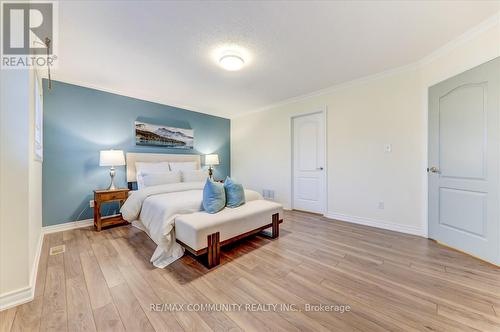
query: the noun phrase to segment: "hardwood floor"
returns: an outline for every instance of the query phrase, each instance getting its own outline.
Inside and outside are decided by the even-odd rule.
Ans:
[[[52,331],[203,331],[207,330],[222,331],[325,331],[329,330],[346,331],[500,331],[500,269],[422,238],[332,220],[296,211],[286,212],[279,239],[273,240],[257,236],[222,249],[221,265],[210,271],[188,254],[165,269],[156,269],[148,262],[156,246],[144,233],[128,225],[96,233],[91,227],[46,235],[37,280],[35,301],[0,312],[0,331]],[[183,305],[216,303],[255,306],[262,304],[288,304],[301,311],[203,310],[153,311],[150,305],[163,303]],[[305,311],[306,304],[349,305],[352,310],[344,312]],[[49,247],[65,244],[67,252],[49,257]]]

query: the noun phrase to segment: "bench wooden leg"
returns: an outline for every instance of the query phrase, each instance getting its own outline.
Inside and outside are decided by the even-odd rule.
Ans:
[[[211,268],[220,264],[220,234],[221,233],[217,232],[207,236],[207,242],[208,246],[207,251],[207,264],[208,268]]]
[[[279,214],[277,213],[272,215],[272,234],[271,236],[273,239],[279,237]]]

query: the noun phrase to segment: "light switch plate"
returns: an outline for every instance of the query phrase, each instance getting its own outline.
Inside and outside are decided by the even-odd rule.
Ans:
[[[388,153],[392,152],[392,144],[385,144],[384,146],[384,150],[387,154]]]

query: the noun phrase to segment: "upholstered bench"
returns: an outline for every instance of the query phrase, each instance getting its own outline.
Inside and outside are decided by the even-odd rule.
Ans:
[[[175,220],[175,231],[177,242],[179,243],[195,256],[199,256],[207,253],[208,267],[212,267],[220,264],[220,247],[256,233],[260,232],[267,228],[272,228],[271,238],[275,238],[279,236],[279,223],[282,223],[283,210],[281,205],[274,202],[263,200],[250,201],[239,207],[235,208],[226,208],[219,212],[214,214],[210,214],[204,211],[178,216]]]

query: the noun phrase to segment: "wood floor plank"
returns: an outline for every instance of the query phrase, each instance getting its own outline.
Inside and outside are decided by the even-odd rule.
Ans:
[[[87,289],[84,277],[82,275],[78,277],[72,278],[66,280],[66,281],[68,316],[68,327],[69,331],[96,331],[96,326],[94,322],[93,314]]]
[[[173,288],[162,276],[159,270],[155,270],[145,273],[145,275],[147,280],[150,285],[154,285],[154,290],[161,300],[161,303],[172,303],[188,305],[184,298],[184,297],[176,291]],[[175,311],[174,315],[176,319],[185,331],[208,331],[212,329],[208,326],[198,313],[194,312]]]
[[[500,269],[491,269],[491,265],[483,262],[472,257],[439,245],[434,242],[418,237],[384,230],[376,229],[361,225],[357,225],[326,219],[323,220],[325,229],[319,231],[310,229],[304,220],[294,219],[301,225],[298,229],[302,233],[308,234],[323,241],[330,241],[324,237],[336,239],[336,241],[348,246],[351,241],[357,245],[353,249],[363,246],[371,247],[372,252],[390,254],[390,250],[398,256],[410,258],[414,261],[431,262],[460,269],[472,269],[479,272],[490,273],[497,275],[500,274]],[[380,238],[386,237],[384,233],[388,233],[396,234],[398,237],[390,236],[386,241],[380,242]],[[360,237],[360,234],[367,234]],[[372,235],[376,232],[376,236]]]
[[[496,283],[490,279],[485,279],[480,276],[468,276],[461,273],[450,273],[445,267],[444,271],[440,271],[435,269],[430,269],[427,267],[423,267],[420,265],[413,264],[409,267],[421,272],[425,270],[425,274],[439,279],[445,282],[452,282],[460,287],[464,287],[468,288],[472,291],[481,293],[487,297],[492,297],[496,298],[496,302],[500,304],[500,277]],[[478,283],[477,281],[482,279],[483,282]]]
[[[14,321],[16,315],[17,309],[17,307],[14,307],[6,310],[0,311],[0,331],[6,331],[6,332],[10,331]]]
[[[367,277],[380,282],[389,284],[390,286],[423,298],[438,303],[454,305],[481,313],[485,313],[489,314],[493,313],[492,306],[478,298],[469,297],[456,292],[455,289],[441,289],[441,285],[432,283],[436,281],[429,277],[425,277],[410,273],[398,273],[393,276],[387,271],[380,272],[374,268],[368,269],[345,262],[342,262],[334,268],[354,276],[360,276]]]
[[[287,210],[280,231],[280,238],[273,240],[256,235],[221,249],[221,266],[208,269],[196,258],[186,255],[164,269],[156,269],[149,260],[157,246],[145,233],[129,225],[96,232],[91,227],[50,234],[45,237],[40,262],[34,301],[1,313],[1,330],[10,328],[14,331],[60,330],[135,331],[171,330],[200,331],[327,331],[500,331],[500,269],[420,237],[332,220],[320,216]],[[267,311],[237,310],[222,311],[154,310],[150,306],[157,303],[178,304],[293,304],[301,310],[271,310]],[[303,310],[307,304],[348,304],[353,309],[345,313]],[[66,244],[66,253],[54,256],[47,255],[51,246]]]
[[[450,319],[481,331],[500,331],[500,318],[476,314],[468,311],[459,309],[444,305],[438,305],[438,315],[449,318]]]
[[[111,302],[106,305],[97,309],[93,310],[94,320],[98,331],[117,332],[125,331],[125,327],[123,325],[122,321],[116,308],[114,303]]]
[[[35,297],[34,300],[28,303],[18,306],[16,314],[11,330],[13,332],[35,331],[39,331],[42,319],[43,297]]]
[[[199,291],[208,297],[214,303],[223,303],[225,304],[236,303],[234,299],[228,296],[221,285],[228,285],[226,284],[220,284],[216,285],[213,281],[208,281],[206,277],[197,278],[192,284]],[[263,321],[250,312],[244,311],[239,312],[237,311],[229,311],[225,313],[229,318],[246,331],[273,331],[270,327],[262,322]]]
[[[249,304],[272,303],[278,304],[276,300],[261,301],[263,294],[257,294],[253,288],[249,291],[250,286],[243,281],[241,277],[232,284],[232,291],[229,293],[225,292],[225,294],[233,300],[233,303],[244,304],[242,305]],[[276,312],[252,312],[252,315],[258,319],[262,325],[267,327],[271,331],[283,330],[286,331],[299,331],[299,328],[298,328],[282,317]],[[248,287],[243,287],[244,284]]]
[[[83,270],[92,309],[96,309],[106,305],[112,301],[108,286],[101,271],[95,256],[87,251],[85,251],[80,253],[80,258],[82,267],[82,271]]]
[[[47,270],[46,283],[43,299],[43,306],[41,326],[41,331],[68,331],[67,310],[64,265],[62,264],[58,264],[56,265],[48,266]],[[65,254],[58,254],[61,258]],[[58,259],[53,261],[58,261]]]
[[[104,244],[100,243],[92,243],[92,247],[94,252],[94,256],[95,256],[109,288],[111,288],[125,282],[125,281],[116,264],[115,260],[109,253],[107,248]]]
[[[110,289],[112,295],[122,321],[127,331],[154,331],[154,329],[144,312],[139,303],[126,283],[123,283]]]
[[[138,247],[136,251],[128,250],[124,242],[122,242],[112,240],[113,245],[124,255],[123,259],[133,264],[127,265],[121,264],[120,270],[124,271],[125,278],[133,291],[140,293],[141,289],[146,289],[146,293],[135,296],[143,300],[141,304],[147,315],[162,316],[164,321],[170,326],[166,327],[170,330],[177,330],[181,329],[191,331],[197,331],[210,330],[210,328],[201,318],[197,313],[187,313],[182,311],[157,313],[151,312],[149,305],[160,303],[168,303],[187,304],[183,299],[160,274],[160,270],[153,268],[148,264],[144,264],[144,256],[140,255]],[[159,321],[160,329],[163,324]],[[139,271],[139,275],[135,274]],[[142,277],[144,281],[140,280]]]
[[[82,265],[80,259],[80,252],[77,238],[75,237],[76,233],[76,230],[71,230],[63,233],[63,237],[65,246],[64,261],[65,273],[66,279],[78,278],[83,275]]]
[[[238,260],[231,261],[231,266],[227,267],[238,272],[238,274],[249,280],[253,280],[255,285],[258,285],[265,292],[272,294],[280,302],[298,305],[303,305],[306,303],[319,303],[317,298],[313,296],[309,290],[302,292],[303,288],[295,289],[290,288],[287,284],[282,282],[283,278],[280,277],[274,278],[267,275],[263,269],[256,272],[255,268],[250,268]],[[305,312],[306,318],[315,322],[312,324],[319,324],[323,327],[316,329],[321,330],[325,328],[329,330],[355,330],[354,328],[331,314],[326,315],[315,312]],[[225,287],[220,291],[225,291],[229,296],[236,297],[241,302],[254,301],[245,297],[245,292],[236,287]],[[300,329],[302,325],[307,325],[307,320],[301,319],[300,314],[292,313],[282,315],[291,323],[296,322],[295,326]],[[229,281],[214,282],[214,281],[211,283],[227,285]],[[250,251],[247,255],[253,255]],[[238,278],[234,280],[237,281],[242,278]],[[300,320],[300,324],[296,323]]]
[[[47,235],[48,237],[49,249],[64,244],[63,238],[63,234],[61,233],[52,233]],[[64,254],[52,255],[49,254],[47,264],[48,267],[56,265],[63,266],[64,264]]]
[[[138,300],[141,306],[152,325],[158,331],[181,331],[183,330],[181,326],[177,321],[173,313],[167,311],[163,312],[151,311],[151,304],[163,303],[150,286],[136,269],[130,268],[132,269],[120,269],[123,275],[134,295]]]
[[[44,289],[43,293],[42,318],[40,328],[41,331],[68,331],[66,291],[65,280],[64,253],[58,253],[60,254],[48,255]],[[53,247],[63,245],[63,233],[53,233],[48,235],[49,250]]]
[[[177,268],[178,267],[182,269],[184,267],[180,263],[174,262],[169,269],[163,270],[162,276],[180,293],[183,295],[188,303],[209,303],[211,302],[203,293],[199,291],[191,284],[184,279],[194,277],[189,275],[189,271],[185,271],[186,273],[179,274]],[[210,328],[215,331],[228,330],[238,331],[239,330],[244,330],[240,327],[223,312],[216,311],[212,312],[201,311],[199,314]]]
[[[471,328],[466,328],[454,321],[441,319],[435,317],[435,309],[428,308],[422,309],[417,306],[412,306],[413,302],[405,301],[407,298],[398,297],[393,294],[389,294],[386,298],[377,291],[362,287],[359,283],[350,283],[349,280],[343,280],[343,283],[333,282],[325,280],[320,284],[327,289],[343,295],[351,297],[353,301],[372,308],[376,311],[380,311],[380,308],[383,308],[383,315],[390,318],[392,323],[398,321],[402,324],[410,326],[414,329],[421,330],[429,329],[434,330],[454,330],[471,331]]]

